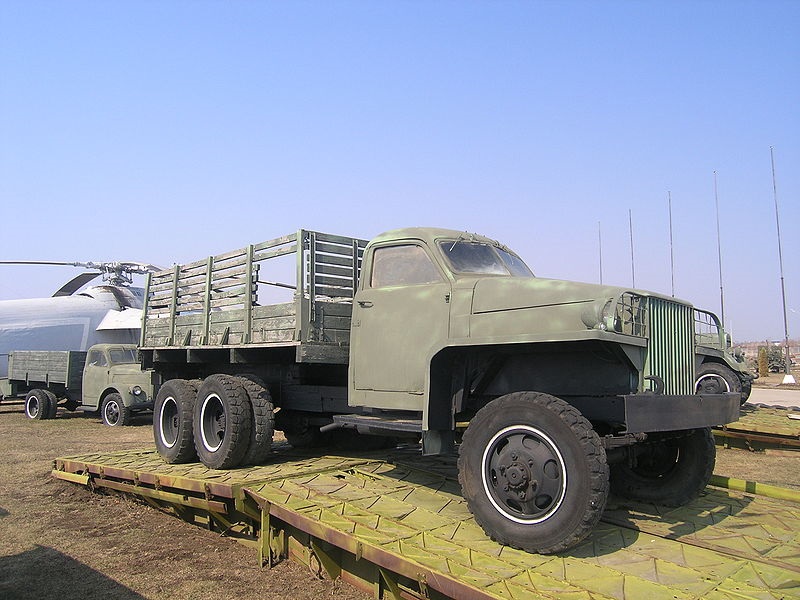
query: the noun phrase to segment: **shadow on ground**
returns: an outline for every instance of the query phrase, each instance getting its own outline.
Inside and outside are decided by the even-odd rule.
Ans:
[[[8,600],[145,600],[142,596],[67,555],[47,547],[37,545],[35,549],[13,556],[0,557],[0,598]]]

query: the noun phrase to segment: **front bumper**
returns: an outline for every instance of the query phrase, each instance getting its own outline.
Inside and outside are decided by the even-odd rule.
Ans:
[[[739,417],[741,394],[735,393],[685,395],[670,395],[647,393],[643,393],[603,398],[572,398],[568,400],[590,421],[611,424],[619,433],[641,433],[683,430],[718,426],[737,421]]]
[[[626,433],[635,433],[682,430],[718,426],[737,421],[741,402],[741,393],[682,395],[661,395],[644,393],[640,394],[622,396],[622,413]]]

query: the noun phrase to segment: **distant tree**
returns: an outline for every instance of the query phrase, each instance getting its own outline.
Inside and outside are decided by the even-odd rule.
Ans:
[[[767,347],[761,345],[758,349],[758,364],[757,368],[759,376],[766,376],[769,371],[769,360]]]

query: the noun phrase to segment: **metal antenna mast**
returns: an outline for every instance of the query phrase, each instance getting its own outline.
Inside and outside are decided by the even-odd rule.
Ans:
[[[602,250],[602,239],[601,228],[601,224],[598,220],[598,233],[599,255],[599,269],[600,283],[602,286],[603,280],[603,273]]]
[[[773,193],[775,206],[777,234],[779,257],[781,289],[783,308],[785,355],[785,375],[783,383],[796,383],[791,373],[791,367],[787,309],[785,287],[780,224],[778,206],[774,154],[773,147],[770,145],[770,151],[772,171]]]
[[[630,238],[631,260],[632,282],[632,287],[635,288],[636,287],[635,280],[635,273],[634,250],[633,230],[632,221],[632,212],[629,208],[629,222]]]
[[[671,289],[672,297],[675,297],[674,267],[673,237],[672,207],[671,198],[671,193],[672,192],[668,191],[669,224],[670,244],[670,251],[671,273]]]
[[[717,180],[717,173],[714,169],[714,191],[716,211],[717,242],[718,250],[719,277],[720,285],[720,297],[721,319],[723,330],[725,329],[725,315],[724,302],[723,281],[722,268],[721,245],[720,225],[719,216],[719,206]]]

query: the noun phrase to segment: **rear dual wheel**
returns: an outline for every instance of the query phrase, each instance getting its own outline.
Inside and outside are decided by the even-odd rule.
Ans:
[[[198,459],[207,467],[217,469],[232,468],[241,464],[258,464],[264,462],[271,451],[271,445],[274,429],[274,414],[270,394],[261,380],[252,375],[236,376],[215,373],[201,382],[178,379],[169,380],[159,389],[154,408],[154,439],[159,453],[168,463],[185,463]]]
[[[190,462],[197,458],[193,438],[193,410],[197,394],[198,382],[181,379],[172,379],[165,382],[159,389],[154,405],[153,427],[155,444],[159,453],[166,462],[172,464],[178,464]]]
[[[42,420],[55,418],[57,411],[57,396],[48,390],[38,389],[33,389],[26,394],[25,405],[25,412],[27,417],[36,420]]]

